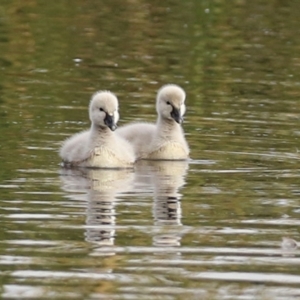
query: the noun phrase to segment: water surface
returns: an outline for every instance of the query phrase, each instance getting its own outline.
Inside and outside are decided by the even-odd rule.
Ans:
[[[300,294],[300,249],[281,248],[283,236],[299,240],[299,148],[300,82],[299,78],[300,48],[299,33],[300,5],[297,1],[169,1],[85,1],[61,2],[30,1],[2,1],[0,5],[0,172],[1,226],[0,261],[1,295],[2,299],[187,299],[298,299]],[[187,162],[140,162],[131,170],[62,170],[57,152],[62,141],[72,134],[89,127],[87,108],[91,96],[96,90],[108,89],[116,93],[120,101],[121,125],[136,120],[155,121],[154,101],[157,90],[165,83],[177,83],[187,91],[187,112],[183,126],[191,149],[191,160]]]

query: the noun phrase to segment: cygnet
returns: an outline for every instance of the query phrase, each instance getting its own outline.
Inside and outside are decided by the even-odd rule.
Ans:
[[[183,130],[180,124],[182,123],[186,108],[185,107],[185,93],[182,88],[174,84],[169,84],[162,87],[158,92],[156,102],[156,108],[158,116],[156,124],[146,123],[147,122],[136,123],[132,123],[119,128],[116,131],[117,134],[129,141],[134,148],[135,154],[137,159],[170,160],[184,160],[189,158],[189,147],[184,136]]]
[[[119,118],[118,107],[118,100],[114,94],[108,91],[98,91],[92,97],[89,107],[89,117],[91,121],[91,125],[90,129],[76,134],[65,141],[62,146],[59,154],[63,161],[63,165],[67,167],[80,167],[103,168],[125,168],[132,167],[135,160],[134,150],[130,143],[120,136],[112,132],[116,129]]]

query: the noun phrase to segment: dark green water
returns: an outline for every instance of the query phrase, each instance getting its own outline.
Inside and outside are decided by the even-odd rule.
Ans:
[[[299,240],[300,210],[299,140],[300,90],[300,2],[274,0],[188,1],[78,1],[3,0],[0,4],[0,197],[1,204],[0,249],[0,293],[2,299],[282,299],[298,299],[300,294],[300,250],[282,251],[281,246],[282,236]],[[191,150],[191,162],[139,163],[134,171],[64,171],[59,166],[58,150],[62,141],[72,134],[89,127],[87,108],[91,96],[96,90],[107,89],[116,93],[120,102],[121,125],[134,120],[155,120],[154,102],[157,90],[165,83],[181,84],[187,94],[187,111],[184,128]]]

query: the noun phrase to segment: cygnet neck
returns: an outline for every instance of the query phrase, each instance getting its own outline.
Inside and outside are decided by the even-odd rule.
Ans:
[[[157,122],[157,126],[159,127],[163,126],[166,130],[173,130],[177,128],[180,128],[180,125],[173,119],[164,118],[160,116],[158,116]]]
[[[171,119],[162,118],[160,115],[157,120],[157,134],[163,138],[166,139],[171,138],[175,136],[181,131],[181,127],[175,120]]]
[[[109,128],[106,126],[101,126],[94,124],[92,124],[91,127],[91,135],[93,139],[106,139],[109,135],[110,137],[113,133],[110,128]]]

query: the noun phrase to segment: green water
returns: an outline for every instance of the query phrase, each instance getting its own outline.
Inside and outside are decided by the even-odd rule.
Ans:
[[[299,249],[285,251],[281,249],[282,236],[299,240],[299,204],[300,186],[298,166],[300,95],[300,2],[275,0],[195,1],[77,1],[2,0],[0,4],[0,193],[1,206],[0,247],[0,293],[2,299],[288,299],[298,299],[300,292]],[[191,162],[140,162],[133,171],[68,171],[60,169],[58,151],[62,141],[74,133],[89,127],[87,108],[91,95],[98,90],[106,89],[116,93],[120,102],[120,125],[137,120],[154,121],[156,117],[154,105],[157,90],[165,83],[177,83],[187,92],[187,111],[183,125],[191,150]]]

